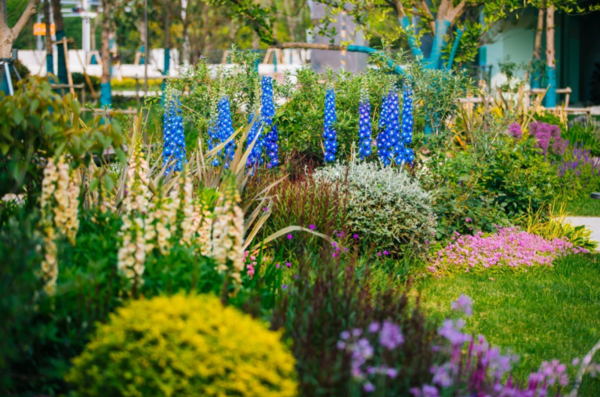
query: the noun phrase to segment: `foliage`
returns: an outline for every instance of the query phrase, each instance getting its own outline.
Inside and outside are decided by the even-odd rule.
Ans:
[[[576,122],[569,126],[567,131],[563,132],[563,137],[568,140],[571,145],[581,145],[586,149],[590,151],[590,155],[595,157],[600,156],[600,125],[595,123],[585,124],[580,122]]]
[[[101,123],[101,116],[96,117],[90,126],[85,126],[79,117],[80,105],[68,94],[64,99],[52,91],[46,80],[30,78],[20,83],[14,96],[0,98],[0,119],[4,120],[0,129],[0,196],[9,193],[22,193],[24,188],[30,193],[29,199],[35,198],[41,183],[41,169],[40,164],[43,160],[65,153],[69,155],[75,165],[88,164],[93,155],[101,155],[104,150],[112,147],[118,155],[124,157],[121,147],[125,142],[118,123]],[[30,205],[34,205],[35,200],[29,200]]]
[[[457,112],[459,104],[458,100],[465,97],[470,82],[465,73],[460,71],[456,72],[441,70],[433,70],[424,68],[417,63],[411,63],[407,69],[415,94],[415,102],[421,105],[417,109],[417,117],[423,118],[428,129],[433,133],[440,134],[445,131],[443,124],[445,120],[454,116]]]
[[[431,207],[431,196],[420,187],[419,182],[411,178],[404,170],[385,167],[370,163],[351,162],[348,166],[338,164],[318,170],[315,174],[315,178],[322,183],[338,182],[348,187],[347,232],[357,235],[369,244],[373,243],[378,249],[390,251],[393,255],[400,255],[409,250],[418,253],[424,253],[435,232],[436,220]]]
[[[3,316],[3,320],[0,326],[0,392],[5,395],[9,395],[14,386],[12,374],[14,366],[31,347],[31,343],[39,330],[32,326],[36,311],[36,296],[42,288],[42,283],[36,274],[41,260],[41,254],[37,248],[41,241],[40,236],[36,234],[35,227],[39,213],[28,213],[18,206],[3,211],[2,215],[0,233],[0,255],[3,264],[0,268],[0,289],[3,293],[0,297],[0,312]]]
[[[568,222],[566,212],[567,204],[563,203],[558,205],[551,205],[549,209],[542,207],[535,213],[528,212],[524,220],[520,220],[519,223],[523,224],[525,231],[538,235],[548,240],[559,239],[565,239],[575,247],[579,247],[591,252],[597,250],[598,242],[591,239],[591,231],[584,226],[573,226]]]
[[[116,311],[108,323],[100,326],[84,352],[73,361],[74,365],[67,377],[81,396],[129,395],[134,396],[160,396],[167,395],[190,396],[215,396],[228,395],[251,396],[296,396],[296,385],[294,379],[294,360],[281,343],[279,333],[268,331],[266,325],[232,308],[224,308],[216,297],[205,295],[180,295],[134,301]]]
[[[487,235],[479,232],[472,236],[456,234],[449,245],[442,250],[438,251],[435,261],[428,269],[433,273],[439,276],[459,272],[476,272],[499,269],[509,269],[522,270],[532,266],[541,265],[551,266],[554,260],[572,253],[589,252],[586,248],[575,247],[564,238],[554,238],[547,240],[542,237],[521,230],[517,227],[500,228],[497,233]]]
[[[91,91],[84,74],[77,72],[72,73],[73,84],[78,85],[83,84],[85,89],[87,93],[91,93]],[[92,85],[96,93],[100,93],[100,78],[92,75],[86,76],[89,78]],[[113,81],[115,82],[111,82],[112,87],[113,89],[118,81]]]
[[[553,200],[558,185],[558,179],[555,169],[550,163],[545,161],[532,139],[524,139],[517,141],[507,136],[496,133],[489,136],[483,133],[473,145],[465,150],[461,148],[449,148],[447,152],[441,150],[426,164],[431,167],[428,172],[420,173],[420,178],[425,189],[435,191],[433,206],[439,220],[436,237],[440,239],[449,237],[456,231],[462,234],[480,230],[486,232],[495,231],[495,225],[504,225],[528,212],[530,208],[534,211]]]
[[[597,307],[600,303],[600,289],[596,281],[600,273],[598,264],[599,254],[586,255],[573,255],[557,260],[552,267],[541,267],[531,268],[526,272],[511,272],[491,275],[487,273],[465,273],[439,279],[432,277],[425,279],[417,287],[422,295],[422,305],[433,318],[442,319],[453,317],[448,302],[455,301],[462,293],[473,297],[473,316],[467,319],[464,332],[476,335],[484,335],[490,344],[506,349],[519,356],[519,360],[513,368],[512,375],[515,384],[526,384],[532,372],[538,371],[541,362],[556,359],[568,364],[575,358],[580,358],[598,341],[597,324]],[[578,395],[584,397],[591,397],[600,394],[600,380],[586,376]],[[578,370],[569,364],[566,370],[571,380]]]
[[[283,298],[274,311],[272,322],[274,328],[284,327],[286,334],[293,339],[293,353],[296,358],[301,395],[310,396],[348,396],[353,386],[351,366],[351,355],[339,348],[338,341],[343,331],[358,328],[364,329],[373,322],[391,321],[399,326],[405,341],[400,351],[394,357],[399,381],[391,384],[385,395],[395,396],[407,394],[410,387],[422,384],[429,376],[429,370],[434,358],[431,346],[436,341],[434,325],[425,318],[418,305],[412,305],[393,280],[393,274],[377,268],[367,261],[359,263],[357,250],[334,257],[335,247],[325,246],[318,257],[315,253],[302,256],[297,275],[283,289]],[[381,283],[377,288],[372,284],[372,279],[378,279]]]
[[[271,191],[273,202],[272,206],[266,210],[270,211],[271,215],[257,236],[259,241],[276,232],[290,225],[297,225],[331,236],[338,234],[337,239],[341,242],[349,236],[347,221],[347,206],[348,202],[347,191],[341,184],[336,182],[318,183],[312,175],[312,170],[305,170],[305,172],[297,176],[288,178],[275,186]],[[271,246],[274,252],[294,256],[300,257],[310,252],[318,252],[321,242],[320,238],[304,233],[295,234],[293,240],[285,239],[272,241]],[[265,173],[252,179],[249,193],[260,189],[278,178],[279,174],[270,175]]]

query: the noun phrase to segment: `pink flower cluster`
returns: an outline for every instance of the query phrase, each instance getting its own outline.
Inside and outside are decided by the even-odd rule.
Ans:
[[[252,255],[251,256],[249,251],[245,251],[244,254],[246,267],[248,276],[252,279],[255,273],[255,268],[257,264],[256,260],[256,256]]]
[[[488,268],[498,266],[523,267],[523,266],[546,265],[551,266],[553,260],[571,253],[585,253],[590,252],[583,248],[575,247],[565,239],[557,239],[547,240],[542,237],[523,231],[516,227],[508,227],[506,228],[499,228],[497,233],[489,235],[480,232],[472,236],[456,233],[449,245],[438,252],[434,264],[427,269],[434,273],[452,272],[458,268],[463,268],[467,272],[474,268]]]

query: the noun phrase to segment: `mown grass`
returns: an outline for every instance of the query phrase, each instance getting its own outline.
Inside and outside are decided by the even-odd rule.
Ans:
[[[540,268],[523,273],[485,274],[466,274],[440,279],[429,278],[418,285],[426,309],[434,316],[441,318],[451,316],[450,303],[461,294],[469,295],[474,301],[474,315],[466,321],[469,332],[484,335],[491,343],[513,351],[521,358],[515,372],[518,379],[525,380],[530,372],[538,368],[542,361],[557,358],[562,362],[570,364],[574,358],[584,356],[600,338],[600,254],[570,256],[557,261],[553,268]],[[586,376],[579,396],[600,396],[600,380]],[[576,369],[570,366],[570,375],[574,376]]]
[[[591,191],[585,191],[579,193],[576,197],[571,200],[566,201],[566,214],[573,216],[581,216],[600,217],[600,200],[590,198]]]

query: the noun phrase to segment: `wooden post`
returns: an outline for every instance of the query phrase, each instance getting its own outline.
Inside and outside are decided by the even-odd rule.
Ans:
[[[70,71],[68,51],[67,39],[66,37],[62,39],[62,40],[65,56],[65,65],[67,73],[68,81],[70,92],[73,96],[75,96],[75,92],[73,86],[73,84],[72,75]]]
[[[550,5],[547,9],[546,14],[546,47],[547,75],[549,87],[546,96],[546,107],[552,108],[556,106],[556,79],[555,56],[555,34],[554,17],[555,9],[554,5]]]

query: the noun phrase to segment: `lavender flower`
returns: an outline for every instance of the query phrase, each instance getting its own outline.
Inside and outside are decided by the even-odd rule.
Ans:
[[[334,162],[337,149],[337,138],[336,131],[334,126],[337,121],[336,110],[335,93],[332,88],[328,88],[326,93],[325,102],[324,129],[323,135],[325,151],[325,162]]]

